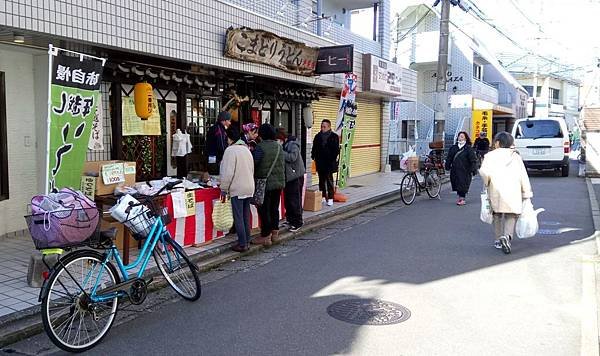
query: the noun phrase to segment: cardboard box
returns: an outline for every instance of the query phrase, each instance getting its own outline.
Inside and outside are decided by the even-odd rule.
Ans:
[[[309,211],[320,211],[322,207],[322,192],[318,190],[309,190],[307,189],[305,193],[304,204],[304,210]]]
[[[91,161],[84,164],[83,176],[96,176],[95,195],[109,195],[113,194],[116,187],[120,185],[134,186],[136,179],[136,162],[116,161]],[[120,183],[105,185],[102,178],[102,167],[106,165],[114,164],[117,163],[124,163],[125,181]]]

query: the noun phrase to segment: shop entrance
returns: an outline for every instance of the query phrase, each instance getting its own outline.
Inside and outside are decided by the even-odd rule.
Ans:
[[[188,95],[186,97],[186,119],[184,131],[189,134],[192,145],[192,153],[186,156],[186,162],[187,172],[192,171],[207,171],[206,135],[211,126],[215,125],[220,108],[221,101],[217,98],[204,98],[197,95]]]

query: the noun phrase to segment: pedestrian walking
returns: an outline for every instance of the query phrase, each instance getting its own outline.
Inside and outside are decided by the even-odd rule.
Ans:
[[[282,134],[277,137],[283,146],[285,165],[285,176],[286,182],[284,190],[284,195],[285,213],[287,222],[290,227],[289,231],[296,232],[302,227],[303,223],[302,193],[304,184],[305,164],[301,156],[300,146],[295,136]]]
[[[261,236],[250,243],[269,246],[274,242],[278,242],[279,230],[279,209],[281,192],[285,185],[285,180],[284,153],[282,147],[276,140],[276,132],[274,127],[269,124],[262,124],[259,128],[259,136],[261,140],[254,151],[255,171],[254,178],[267,178],[264,200],[262,205],[258,206],[258,212],[261,223]]]
[[[314,137],[311,154],[311,158],[315,161],[319,180],[319,188],[322,192],[323,200],[329,206],[333,206],[334,188],[333,173],[337,172],[338,166],[338,156],[340,151],[339,142],[339,138],[337,134],[331,130],[331,121],[325,118],[321,123],[321,131]]]
[[[222,160],[225,150],[228,145],[226,130],[230,125],[231,121],[231,113],[223,111],[219,113],[216,123],[208,130],[206,139],[208,159],[208,169],[210,174],[215,175],[219,175],[219,166]]]
[[[242,138],[252,153],[255,149],[257,144],[258,134],[258,128],[259,128],[256,124],[252,123],[249,123],[242,126],[244,134],[243,133]]]
[[[238,236],[238,244],[231,248],[237,252],[243,252],[248,250],[251,237],[251,228],[250,201],[254,193],[254,162],[253,157],[245,142],[241,139],[239,130],[235,127],[231,126],[226,130],[228,141],[228,146],[224,153],[220,169],[221,193],[223,200],[228,194],[231,198],[235,230]]]
[[[494,248],[502,249],[505,254],[511,253],[511,243],[517,220],[522,211],[524,200],[531,199],[533,195],[529,178],[521,157],[514,148],[514,138],[508,132],[499,132],[494,139],[494,150],[488,154],[479,171],[484,185],[488,192],[488,196],[493,213],[493,222],[495,235]]]
[[[452,146],[449,150],[445,165],[445,169],[450,171],[450,178],[453,191],[457,192],[458,198],[456,205],[463,206],[466,204],[466,196],[469,190],[472,180],[472,176],[476,174],[478,167],[477,157],[476,157],[471,145],[471,141],[467,133],[463,131],[458,134],[456,144]]]
[[[489,152],[490,144],[489,140],[487,137],[485,132],[481,132],[478,137],[475,141],[473,146],[477,154],[480,163],[480,165],[483,160],[484,156]]]

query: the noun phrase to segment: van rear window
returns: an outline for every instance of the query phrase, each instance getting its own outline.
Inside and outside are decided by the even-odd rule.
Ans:
[[[544,138],[564,138],[560,125],[557,121],[551,120],[530,120],[528,121],[524,121],[519,123],[516,131],[515,138],[527,139]]]

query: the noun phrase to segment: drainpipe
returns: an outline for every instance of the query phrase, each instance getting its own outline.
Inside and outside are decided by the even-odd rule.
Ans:
[[[323,0],[317,0],[317,17],[320,18],[323,16]],[[323,36],[322,23],[322,21],[317,21],[317,35],[319,36]]]

